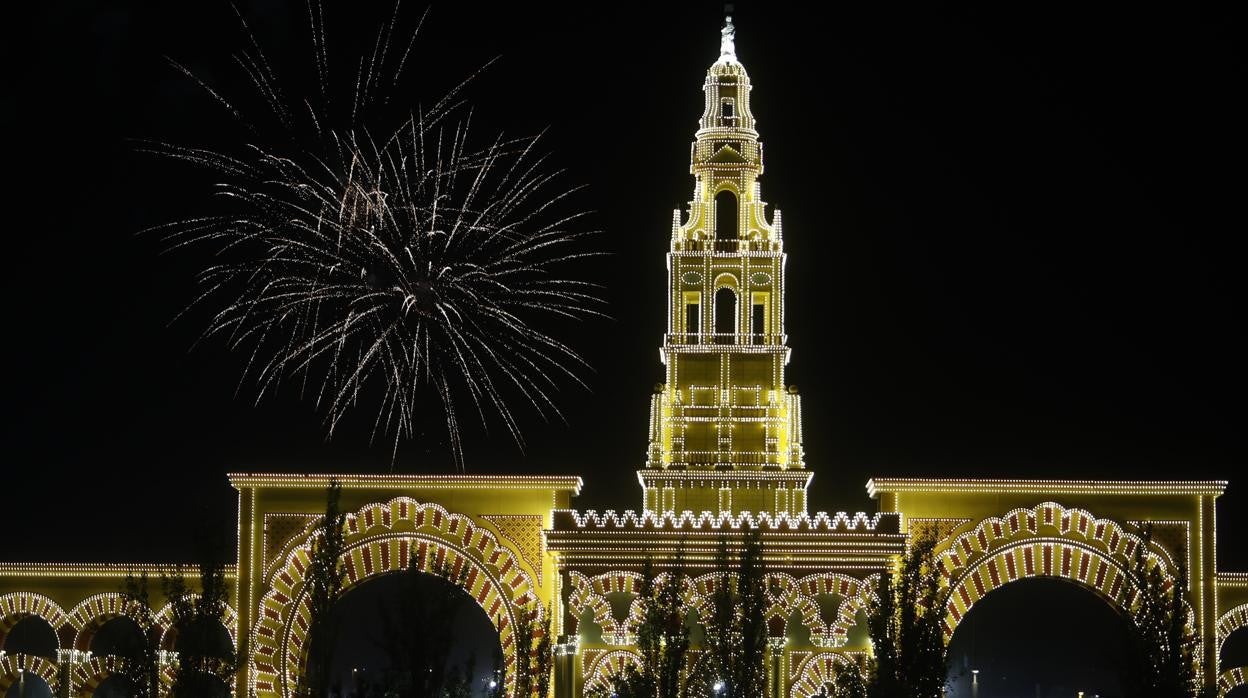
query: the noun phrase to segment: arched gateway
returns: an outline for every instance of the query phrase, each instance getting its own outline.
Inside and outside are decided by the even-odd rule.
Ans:
[[[500,541],[500,535],[463,514],[453,513],[438,504],[420,502],[405,495],[380,504],[370,504],[346,517],[345,550],[340,560],[345,572],[344,591],[370,578],[406,569],[413,564],[419,569],[436,575],[440,569],[463,581],[464,590],[480,605],[498,632],[510,686],[514,683],[516,658],[514,630],[521,610],[542,609],[533,577],[517,553]],[[307,650],[310,613],[304,575],[311,556],[310,537],[319,520],[313,520],[295,539],[295,544],[271,578],[270,590],[261,598],[252,644],[253,687],[259,692],[274,692],[287,697],[294,691],[292,677],[301,675]]]
[[[693,624],[708,625],[720,540],[732,552],[757,535],[767,569],[767,698],[805,698],[821,693],[846,665],[871,651],[862,621],[880,575],[892,570],[913,535],[934,532],[942,582],[952,593],[944,618],[947,639],[976,602],[998,587],[1029,577],[1062,578],[1091,589],[1119,609],[1129,608],[1135,591],[1127,568],[1139,543],[1139,523],[1153,525],[1156,559],[1169,578],[1181,559],[1189,570],[1188,600],[1205,684],[1228,691],[1244,682],[1248,667],[1218,666],[1219,644],[1248,624],[1248,575],[1216,571],[1215,502],[1227,483],[1024,480],[876,479],[867,484],[876,514],[811,513],[806,497],[812,476],[803,446],[802,399],[784,377],[792,351],[785,326],[786,242],[780,213],[762,199],[763,150],[751,101],[751,78],[736,54],[735,32],[730,19],[722,29],[720,53],[703,78],[704,105],[690,154],[694,185],[689,210],[673,214],[667,254],[665,329],[660,350],[664,376],[653,392],[638,511],[580,512],[568,507],[582,485],[577,477],[236,474],[229,477],[238,492],[238,558],[226,572],[233,591],[227,624],[243,661],[233,689],[239,698],[287,698],[304,661],[309,621],[304,586],[310,534],[324,511],[326,486],[337,479],[348,518],[346,567],[349,586],[415,564],[422,568],[463,570],[470,593],[498,629],[508,665],[515,666],[515,626],[519,609],[532,606],[549,612],[555,640],[552,698],[580,698],[637,662],[638,579],[648,557],[660,573],[670,573],[678,550],[684,554],[682,593]],[[113,669],[115,658],[90,655],[90,636],[107,620],[124,611],[115,593],[132,566],[0,563],[0,693],[26,673],[37,676],[66,698],[88,695]],[[4,648],[4,635],[31,614],[44,618],[58,636],[55,658]],[[177,653],[162,652],[166,681]],[[172,566],[133,566],[155,577]],[[798,249],[817,231],[797,230]],[[159,627],[168,651],[177,633]],[[708,671],[704,658],[687,670]]]
[[[239,573],[240,615],[248,630],[242,636],[242,654],[248,660],[236,683],[237,696],[291,697],[306,660],[310,623],[305,583],[312,534],[322,519],[329,485],[336,481],[341,487],[340,504],[345,516],[343,565],[345,590],[374,577],[400,571],[412,564],[432,574],[445,569],[464,581],[464,587],[497,629],[510,687],[515,680],[516,651],[515,629],[522,609],[545,613],[552,597],[552,570],[546,556],[542,531],[550,525],[551,507],[566,503],[582,486],[579,477],[316,475],[302,476],[235,474],[230,479],[240,493],[240,560],[248,560]]]
[[[1200,642],[1196,658],[1205,684],[1216,682],[1218,609],[1244,595],[1248,585],[1238,585],[1237,576],[1216,573],[1214,503],[1225,488],[1226,482],[1152,482],[913,479],[877,478],[868,483],[868,491],[884,511],[905,511],[908,534],[937,536],[937,561],[944,584],[951,590],[944,626],[946,642],[972,606],[991,591],[1020,578],[1058,577],[1092,590],[1120,612],[1129,613],[1137,589],[1129,573],[1140,538],[1136,533],[1145,521],[1153,528],[1154,547],[1148,554],[1172,584],[1181,554],[1190,574],[1185,596],[1189,610],[1188,624]]]

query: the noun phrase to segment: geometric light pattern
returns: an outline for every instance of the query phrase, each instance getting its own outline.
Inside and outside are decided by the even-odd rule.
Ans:
[[[795,610],[800,614],[802,624],[809,630],[812,642],[817,646],[832,648],[844,646],[849,630],[858,622],[858,615],[874,597],[877,575],[861,579],[838,573],[817,573],[798,578],[783,572],[768,573],[765,583],[767,603],[765,614],[772,636],[782,637],[785,624]],[[593,622],[601,627],[603,641],[610,645],[625,646],[633,642],[641,622],[641,603],[636,597],[641,579],[641,574],[628,571],[613,571],[590,577],[572,570],[568,576],[571,588],[567,603],[576,618],[589,610],[593,615]],[[718,573],[710,572],[682,580],[681,598],[686,607],[696,611],[701,625],[714,630],[713,597],[720,580]],[[633,595],[626,618],[617,618],[607,596],[612,593]],[[822,594],[841,597],[832,621],[825,623],[818,599]],[[669,573],[661,573],[655,576],[656,584],[664,584]]]

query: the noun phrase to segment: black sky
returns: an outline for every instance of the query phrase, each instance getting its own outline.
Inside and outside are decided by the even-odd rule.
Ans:
[[[1210,7],[1081,4],[927,3],[905,9],[873,3],[808,4],[737,3],[738,53],[754,81],[753,108],[766,149],[763,198],[784,210],[788,271],[789,380],[801,387],[814,508],[872,510],[862,486],[873,475],[1231,479],[1220,508],[1221,567],[1247,569],[1248,502],[1244,317],[1245,61],[1232,31],[1244,18]],[[9,135],[6,225],[3,457],[7,506],[0,560],[187,560],[186,533],[202,519],[233,529],[235,497],[223,474],[243,470],[370,472],[391,468],[388,444],[370,445],[361,419],[326,444],[320,418],[290,390],[254,407],[250,385],[235,393],[241,361],[215,342],[190,350],[204,317],[169,324],[193,294],[194,255],[162,256],[160,243],[135,231],[206,207],[207,181],[135,151],[131,138],[161,137],[191,143],[231,137],[227,119],[161,58],[172,55],[218,86],[237,88],[228,55],[241,39],[227,3],[65,2],[41,6],[30,35],[39,39],[11,69],[3,113]],[[595,368],[588,392],[570,387],[560,398],[568,424],[525,420],[528,443],[522,455],[500,430],[470,436],[468,472],[577,473],[587,480],[578,508],[637,508],[651,385],[662,377],[657,352],[664,321],[664,257],[672,210],[689,199],[688,157],[706,68],[717,55],[720,3],[434,5],[418,45],[415,99],[430,100],[496,54],[502,56],[470,88],[482,122],[520,135],[546,128],[554,162],[588,187],[583,197],[610,257],[584,272],[605,284],[614,320],[575,327],[568,337]],[[304,57],[303,2],[239,2],[269,52]],[[446,463],[435,425],[424,441],[401,447],[396,469],[436,473]],[[331,31],[354,32],[391,8],[352,10],[331,2]]]

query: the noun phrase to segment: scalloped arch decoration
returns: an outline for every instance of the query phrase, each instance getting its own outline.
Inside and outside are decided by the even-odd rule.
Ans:
[[[827,694],[822,692],[831,684],[837,672],[840,668],[849,664],[851,660],[839,652],[816,652],[803,659],[795,672],[797,678],[790,687],[788,694],[789,698],[814,698]]]
[[[1248,685],[1248,667],[1237,667],[1224,671],[1219,677],[1217,682],[1218,696],[1224,696],[1234,689],[1240,686]]]
[[[119,661],[117,657],[110,655],[102,657],[93,657],[89,660],[74,667],[73,672],[73,681],[72,686],[76,688],[79,694],[85,696],[91,696],[100,685],[117,670]],[[162,671],[162,679],[167,678]]]
[[[609,644],[628,644],[630,635],[635,632],[640,622],[641,604],[638,598],[631,600],[626,618],[621,621],[615,617],[613,608],[606,596],[610,593],[621,593],[638,594],[643,576],[637,573],[626,571],[611,571],[590,577],[574,571],[570,575],[573,590],[569,598],[569,605],[578,615],[586,610],[592,611],[594,618],[593,622],[601,627],[603,640]],[[665,573],[655,577],[658,584],[665,578]]]
[[[808,575],[799,580],[786,573],[768,573],[767,606],[765,614],[769,620],[777,617],[787,620],[793,611],[801,612],[802,623],[811,633],[812,640],[824,647],[840,647],[846,643],[849,630],[856,624],[858,611],[863,609],[874,595],[874,575],[862,580],[837,573],[824,573]],[[588,610],[593,614],[594,622],[602,628],[604,642],[625,645],[640,623],[641,606],[637,599],[632,600],[627,618],[622,621],[615,618],[612,606],[605,596],[611,592],[637,593],[642,576],[634,572],[612,571],[591,577],[572,571],[569,575],[571,592],[568,598],[569,606],[577,616]],[[688,605],[697,612],[701,623],[710,630],[714,627],[712,607],[714,593],[720,582],[718,573],[711,572],[683,581],[682,596]],[[824,624],[815,596],[821,593],[837,594],[842,597],[835,620],[830,624]],[[660,583],[667,577],[665,572],[655,578]]]
[[[611,689],[611,678],[621,673],[629,666],[640,668],[641,664],[640,656],[636,653],[628,650],[611,650],[596,657],[585,669],[583,674],[584,680],[583,695],[608,695]]]
[[[818,573],[803,577],[797,582],[800,595],[815,602],[815,617],[804,620],[804,625],[811,629],[812,640],[824,647],[841,647],[847,643],[849,630],[857,623],[858,611],[865,608],[875,595],[873,582],[879,575],[872,575],[862,580],[838,573]],[[819,613],[816,598],[821,594],[830,594],[842,597],[832,623],[825,624]]]
[[[172,650],[176,641],[177,632],[174,626],[172,603],[168,603],[156,614],[155,618],[161,632],[160,647],[166,650]],[[238,620],[237,614],[233,607],[226,604],[222,624],[226,629],[235,648],[238,646],[237,636]],[[191,595],[198,597],[198,593]]]
[[[1216,623],[1216,634],[1220,653],[1222,645],[1231,634],[1237,630],[1248,626],[1248,603],[1234,607],[1220,616]]]
[[[68,620],[68,614],[53,600],[40,594],[29,592],[15,592],[0,595],[0,650],[8,634],[17,623],[31,616],[42,618],[57,633],[58,650],[61,642],[60,630]]]
[[[535,606],[541,615],[545,612],[535,592],[531,575],[522,567],[517,555],[491,531],[465,516],[432,503],[421,503],[410,497],[398,497],[383,503],[372,503],[347,516],[344,525],[344,555],[340,558],[346,575],[344,590],[377,575],[406,569],[413,557],[422,570],[432,573],[441,568],[465,577],[465,587],[498,630],[507,671],[509,691],[514,685],[516,656],[514,630],[518,609]],[[292,696],[294,675],[304,660],[310,615],[303,579],[310,560],[310,535],[304,534],[302,542],[287,554],[285,563],[273,573],[269,589],[259,601],[257,621],[252,632],[252,688],[260,695]]]
[[[937,546],[936,565],[950,593],[943,629],[947,643],[961,619],[980,598],[1007,583],[1021,578],[1052,577],[1068,579],[1093,590],[1121,610],[1128,611],[1138,589],[1126,571],[1141,539],[1112,520],[1099,519],[1083,509],[1068,509],[1054,502],[1045,502],[1031,509],[1014,509],[1003,516],[984,519],[973,529]],[[1152,563],[1160,565],[1168,585],[1175,578],[1161,555],[1151,551],[1148,556]]]
[[[129,617],[137,621],[126,607],[127,603],[124,597],[116,592],[105,592],[88,597],[75,606],[67,615],[67,622],[76,632],[73,643],[73,648],[82,651],[89,650],[91,642],[96,632],[108,621],[121,616]],[[165,629],[161,627],[159,631],[162,635]]]
[[[4,695],[18,680],[21,672],[33,674],[42,679],[51,689],[54,695],[58,693],[60,680],[58,667],[55,663],[43,657],[25,654],[6,654],[0,660],[0,695]]]

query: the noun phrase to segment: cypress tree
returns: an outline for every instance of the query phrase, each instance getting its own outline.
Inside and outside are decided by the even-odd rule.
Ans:
[[[327,488],[325,514],[312,536],[312,548],[304,585],[309,599],[310,623],[309,634],[310,640],[304,673],[300,678],[297,694],[309,698],[327,698],[334,643],[337,634],[331,611],[343,592],[345,573],[340,560],[345,548],[344,526],[346,517],[339,507],[341,485],[334,479]]]
[[[875,656],[866,684],[867,695],[873,698],[940,698],[943,694],[947,671],[941,622],[948,594],[940,588],[934,560],[935,537],[921,533],[911,544],[896,574],[881,574],[877,596],[869,608],[868,625]]]

